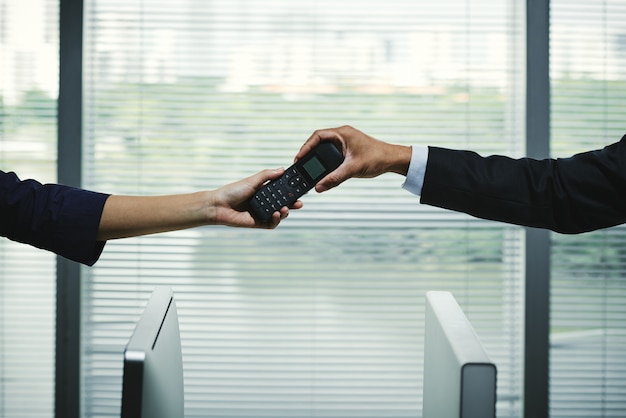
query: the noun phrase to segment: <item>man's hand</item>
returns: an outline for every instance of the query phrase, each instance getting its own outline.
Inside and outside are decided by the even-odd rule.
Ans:
[[[376,139],[350,126],[343,126],[338,128],[316,130],[303,145],[295,158],[296,161],[301,158],[314,147],[322,141],[331,141],[335,143],[344,155],[345,160],[337,169],[330,173],[317,183],[315,188],[317,192],[322,192],[337,186],[346,180],[353,177],[360,178],[372,178],[387,172],[394,172],[406,176],[411,157],[411,148],[407,146],[394,145]]]

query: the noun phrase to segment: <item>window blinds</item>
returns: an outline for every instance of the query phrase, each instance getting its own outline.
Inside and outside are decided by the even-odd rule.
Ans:
[[[96,267],[83,270],[82,405],[84,417],[119,415],[123,347],[155,284],[172,286],[180,313],[187,417],[412,417],[421,415],[424,293],[433,289],[453,291],[498,365],[498,416],[519,416],[521,407],[523,276],[522,230],[418,205],[419,198],[401,190],[402,178],[391,174],[374,179],[353,180],[333,191],[305,196],[305,208],[294,212],[274,231],[204,228],[108,243]],[[315,129],[349,124],[389,142],[470,148],[480,152],[518,155],[523,149],[523,12],[515,1],[319,1],[311,2],[223,0],[147,1],[90,0],[86,2],[85,28],[84,177],[88,188],[119,194],[164,194],[216,188],[266,168],[289,165],[301,144]]]
[[[624,226],[577,236],[553,235],[552,275],[550,412],[552,417],[609,417],[626,415],[626,363],[623,354],[626,350],[626,295],[624,257],[626,238]],[[551,10],[552,44],[551,52],[552,114],[552,152],[554,156],[568,156],[576,152],[597,149],[617,141],[625,134],[624,113],[626,98],[626,29],[623,24],[626,14],[626,2],[622,0],[605,1],[553,1]]]
[[[52,182],[56,180],[56,108],[58,69],[58,1],[36,1],[2,0],[0,4],[0,171],[15,171],[22,179],[33,178],[41,182]],[[0,417],[51,417],[54,409],[55,297],[55,255],[2,238],[0,242]]]

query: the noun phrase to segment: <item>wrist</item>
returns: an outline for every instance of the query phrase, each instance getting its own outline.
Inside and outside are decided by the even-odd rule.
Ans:
[[[406,176],[410,164],[412,152],[411,146],[407,146],[391,144],[389,148],[387,153],[388,167],[387,171],[392,172]]]
[[[203,191],[195,193],[197,194],[199,204],[197,213],[198,219],[200,224],[205,225],[216,225],[218,222],[218,211],[217,209],[219,204],[218,199],[218,195],[216,191]]]

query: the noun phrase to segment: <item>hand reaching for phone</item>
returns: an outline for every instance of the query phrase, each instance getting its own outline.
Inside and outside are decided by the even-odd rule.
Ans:
[[[316,130],[305,142],[296,156],[296,161],[300,160],[315,146],[326,141],[333,142],[343,153],[345,160],[338,168],[322,178],[315,187],[317,192],[323,192],[337,186],[350,178],[372,178],[387,172],[391,172],[406,175],[411,158],[411,147],[391,144],[376,139],[350,126],[343,126],[337,128]]]

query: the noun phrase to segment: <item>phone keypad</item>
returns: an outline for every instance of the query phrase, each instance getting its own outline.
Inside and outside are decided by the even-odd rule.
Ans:
[[[290,167],[280,178],[268,184],[256,193],[253,200],[253,206],[256,206],[255,211],[260,218],[265,221],[269,220],[274,212],[285,206],[290,206],[300,197],[310,189],[309,183],[295,167]]]

